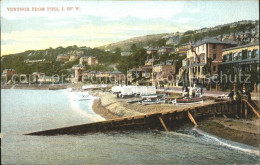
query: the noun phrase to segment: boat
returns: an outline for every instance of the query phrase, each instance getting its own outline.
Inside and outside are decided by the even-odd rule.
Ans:
[[[199,104],[204,103],[202,102],[206,99],[203,97],[199,97],[191,98],[186,97],[182,98],[179,98],[172,101],[173,104],[178,105],[182,105],[195,104]]]
[[[153,104],[165,103],[165,97],[164,99],[165,94],[153,94],[149,95],[144,95],[143,94],[142,99],[143,100],[139,101],[139,105],[140,104],[146,105]]]
[[[141,101],[139,101],[139,104],[145,105],[154,104],[158,104],[159,102],[157,98],[149,98],[145,99]]]
[[[183,97],[179,98],[176,99],[172,101],[173,104],[178,105],[184,105],[195,104],[199,104],[204,103],[202,102],[206,99],[205,98],[202,93],[201,90],[201,88],[198,88],[194,86],[195,87],[189,87],[189,89],[185,88],[184,87],[183,93]]]

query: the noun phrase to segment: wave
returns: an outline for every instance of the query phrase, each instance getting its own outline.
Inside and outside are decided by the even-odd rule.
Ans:
[[[66,94],[69,100],[71,109],[76,113],[87,118],[93,122],[96,122],[105,120],[104,118],[97,114],[96,115],[92,109],[93,101],[96,97],[91,96],[92,98],[91,100],[85,101],[83,102],[88,106],[87,108],[89,109],[86,109],[92,112],[89,112],[85,110],[80,107],[80,101],[78,101],[78,97],[79,98],[82,96],[83,92],[69,92],[66,90],[62,91]]]
[[[204,138],[206,140],[212,140],[216,142],[220,145],[233,149],[248,153],[253,154],[260,156],[259,150],[258,149],[254,147],[248,146],[247,145],[235,142],[234,142],[217,137],[209,134],[195,127],[192,130],[197,132],[198,133],[204,137],[201,138]]]

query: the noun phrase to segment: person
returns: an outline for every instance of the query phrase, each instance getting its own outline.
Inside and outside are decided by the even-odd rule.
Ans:
[[[234,91],[232,89],[231,92],[229,93],[229,97],[232,101],[234,98]]]
[[[251,95],[250,91],[247,91],[247,98],[249,102],[251,99]]]

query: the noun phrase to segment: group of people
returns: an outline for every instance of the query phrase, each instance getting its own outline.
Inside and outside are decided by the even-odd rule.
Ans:
[[[231,90],[229,94],[230,95],[228,95],[231,100],[234,100],[234,94],[235,96],[234,90]],[[248,92],[243,93],[247,95],[247,99],[250,100],[251,100],[251,95],[250,91],[246,91]],[[241,98],[241,92],[237,91],[236,90],[236,95],[238,99]]]

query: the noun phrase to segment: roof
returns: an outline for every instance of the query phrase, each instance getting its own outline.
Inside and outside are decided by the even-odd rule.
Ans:
[[[236,45],[237,43],[231,40],[226,40],[222,41],[215,39],[217,38],[210,37],[206,37],[208,38],[205,38],[202,40],[196,42],[193,46],[197,47],[198,46],[202,45],[203,44],[209,43],[218,44],[227,44]]]
[[[225,51],[237,49],[248,47],[253,46],[259,45],[259,42],[255,43],[252,43],[240,46],[233,47],[231,48],[223,49],[222,52]]]
[[[122,72],[118,71],[115,71],[111,72],[111,74],[122,74]]]

